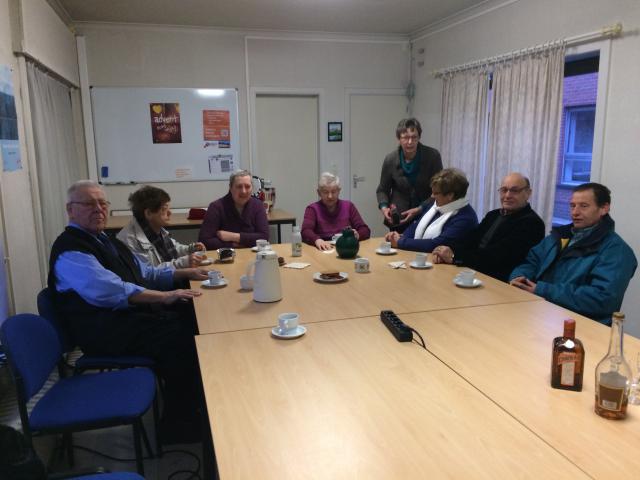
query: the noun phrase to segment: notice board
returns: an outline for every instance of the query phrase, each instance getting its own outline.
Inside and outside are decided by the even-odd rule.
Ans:
[[[124,183],[217,180],[227,179],[230,173],[241,168],[237,90],[231,89],[163,88],[91,87],[91,97],[99,181],[104,184],[120,184]]]

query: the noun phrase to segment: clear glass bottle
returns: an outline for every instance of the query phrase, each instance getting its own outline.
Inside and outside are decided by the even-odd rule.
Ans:
[[[595,412],[602,417],[609,419],[622,419],[626,417],[628,398],[631,376],[631,370],[623,355],[623,324],[625,316],[620,312],[615,312],[613,316],[609,349],[606,355],[598,364],[595,371]]]
[[[299,226],[294,226],[291,239],[292,257],[298,257],[302,255],[302,240]]]
[[[635,405],[640,405],[640,354],[638,352],[636,362],[636,373],[633,378],[630,389],[629,398],[629,403]]]
[[[562,337],[556,337],[553,342],[551,373],[551,385],[553,388],[577,391],[582,391],[584,362],[585,351],[581,341],[575,338],[575,330],[576,322],[572,319],[566,319],[564,322],[564,332]]]

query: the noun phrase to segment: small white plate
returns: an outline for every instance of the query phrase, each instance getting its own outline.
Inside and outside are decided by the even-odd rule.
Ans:
[[[282,339],[292,339],[297,338],[305,334],[307,330],[305,326],[299,325],[290,332],[284,333],[280,333],[280,328],[277,326],[272,328],[271,332],[274,337]]]
[[[423,265],[418,265],[415,261],[411,261],[409,264],[411,268],[418,269],[429,269],[433,267],[433,265],[431,262],[427,262]]]
[[[210,265],[214,262],[210,259],[206,259],[200,262],[200,266],[203,266]]]
[[[258,252],[258,248],[259,247],[255,246],[251,248],[251,251],[254,252]],[[270,245],[270,247],[266,250],[273,250]]]
[[[204,288],[212,289],[221,288],[227,286],[228,282],[227,283],[226,279],[222,278],[219,283],[215,284],[211,284],[209,280],[206,280],[201,283],[201,287]]]
[[[348,274],[345,272],[339,272],[340,274],[340,278],[336,278],[324,279],[320,277],[321,273],[316,271],[313,275],[313,279],[318,282],[323,283],[338,283],[344,281],[348,278]]]
[[[377,254],[382,255],[392,255],[396,254],[398,250],[394,248],[392,248],[388,251],[387,252],[383,251],[379,248],[378,247],[375,251]]]
[[[453,282],[456,286],[463,288],[474,288],[478,287],[482,285],[482,281],[476,278],[474,278],[473,284],[469,285],[468,285],[461,283],[458,277],[454,277]]]

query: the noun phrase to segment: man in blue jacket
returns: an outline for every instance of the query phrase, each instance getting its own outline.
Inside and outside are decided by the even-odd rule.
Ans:
[[[540,296],[552,302],[610,326],[612,313],[620,309],[626,289],[637,267],[637,260],[632,250],[614,230],[614,221],[609,215],[611,198],[609,188],[597,183],[587,183],[575,187],[570,202],[572,224],[554,228],[548,236],[530,250],[524,263],[516,268],[510,275],[510,284]]]

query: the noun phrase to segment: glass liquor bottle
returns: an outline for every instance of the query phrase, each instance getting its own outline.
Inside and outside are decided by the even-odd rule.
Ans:
[[[626,417],[629,389],[631,377],[631,370],[623,355],[623,322],[625,317],[623,313],[615,312],[613,316],[609,349],[606,355],[598,364],[595,371],[595,412],[602,417],[609,419],[622,419]]]
[[[562,337],[556,337],[553,342],[553,347],[551,371],[551,385],[553,388],[577,391],[582,391],[584,362],[585,351],[581,341],[575,338],[575,320],[567,318],[564,322],[564,332]]]

